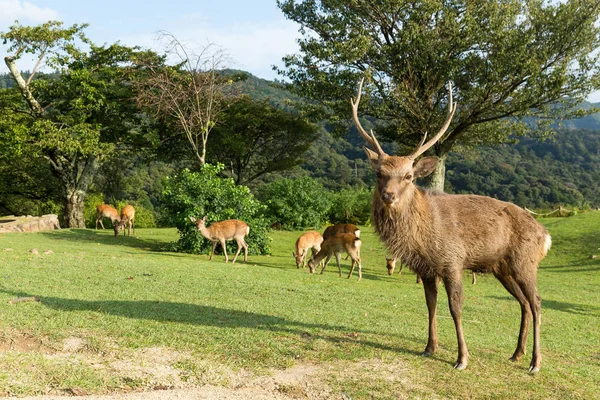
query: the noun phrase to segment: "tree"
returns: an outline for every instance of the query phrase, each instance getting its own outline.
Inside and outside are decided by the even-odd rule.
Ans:
[[[62,28],[62,22],[51,21],[35,27],[26,27],[16,24],[10,27],[9,31],[1,34],[4,44],[9,46],[5,61],[25,103],[13,102],[5,106],[3,112],[28,115],[27,132],[23,141],[31,152],[42,156],[50,164],[53,173],[60,183],[64,204],[64,221],[66,226],[76,228],[85,227],[83,201],[103,158],[125,143],[143,136],[144,125],[139,122],[140,115],[135,110],[125,68],[138,50],[116,44],[99,47],[92,44],[83,33],[84,25],[74,25],[69,28]],[[26,80],[16,64],[24,54],[33,54],[38,61]],[[39,68],[44,63],[57,73],[51,74],[39,74]],[[81,49],[78,44],[87,46],[86,50]]]
[[[366,75],[369,79],[370,97],[362,110],[368,115],[383,122],[377,129],[378,135],[413,148],[426,132],[437,132],[444,119],[448,96],[446,82],[453,81],[459,108],[447,133],[432,149],[441,159],[431,185],[443,188],[445,158],[453,147],[505,142],[512,134],[524,134],[532,124],[542,133],[546,127],[544,119],[565,117],[568,109],[599,87],[600,74],[598,61],[600,0],[573,0],[562,2],[533,0],[475,1],[425,0],[421,1],[315,0],[277,0],[286,17],[301,24],[300,54],[285,56],[285,67],[277,71],[292,80],[291,89],[325,107],[317,110],[335,122],[350,116],[349,98],[356,94],[357,83]]]
[[[212,44],[202,48],[199,54],[193,53],[170,33],[162,32],[161,39],[166,40],[166,56],[177,61],[175,66],[166,65],[166,58],[141,58],[137,61],[147,70],[147,77],[137,82],[137,103],[161,121],[185,136],[196,160],[202,167],[206,162],[207,141],[210,133],[220,117],[228,96],[223,89],[233,81],[219,70],[224,69],[227,58],[225,54]]]
[[[267,100],[256,102],[244,95],[228,106],[223,112],[222,123],[215,128],[211,137],[211,152],[217,161],[230,166],[235,177],[236,184],[241,184],[245,185],[265,174],[289,169],[303,162],[303,155],[318,137],[317,127],[309,122],[301,115],[281,110],[271,106]]]

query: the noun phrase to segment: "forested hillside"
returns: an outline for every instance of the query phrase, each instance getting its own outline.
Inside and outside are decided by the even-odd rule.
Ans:
[[[600,125],[597,114],[575,121],[567,121],[555,136],[545,140],[522,138],[515,144],[492,147],[484,147],[451,153],[447,161],[446,192],[482,194],[513,202],[522,206],[551,209],[557,205],[600,208]],[[88,196],[92,203],[107,202],[133,201],[160,218],[161,196],[164,178],[187,166],[182,149],[175,141],[165,139],[155,151],[123,151],[105,161]],[[318,124],[317,138],[301,158],[303,162],[292,169],[264,174],[247,185],[256,193],[264,184],[284,178],[308,177],[319,181],[325,189],[335,192],[346,190],[370,190],[374,184],[374,176],[364,154],[362,139],[352,127],[342,136],[331,134],[325,121]],[[0,215],[19,213],[28,214],[58,212],[58,184],[45,163],[39,159],[14,157],[7,154],[0,158]],[[285,91],[280,83],[267,81],[248,74],[247,78],[234,84],[231,88],[238,94],[245,94],[253,99],[293,113],[297,98]],[[218,128],[214,137],[209,139],[209,162],[221,161],[219,152],[210,151],[212,145],[218,144]],[[11,79],[0,76],[1,87],[11,87]],[[395,153],[395,144],[382,143],[388,153]],[[225,161],[226,171],[233,171]],[[227,71],[238,75],[243,71]]]

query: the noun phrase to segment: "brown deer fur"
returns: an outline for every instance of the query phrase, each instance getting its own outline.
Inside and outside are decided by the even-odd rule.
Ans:
[[[325,240],[331,237],[341,233],[350,233],[355,235],[355,236],[360,238],[360,230],[356,225],[352,224],[336,224],[326,228],[323,234],[323,239]]]
[[[309,231],[302,234],[297,240],[295,244],[295,250],[292,254],[296,261],[297,268],[304,267],[308,250],[310,249],[313,257],[321,249],[321,245],[324,239],[319,232],[315,231]]]
[[[372,207],[372,221],[377,233],[385,244],[390,255],[403,261],[422,278],[429,315],[429,337],[423,355],[432,355],[438,347],[436,309],[439,279],[443,281],[456,331],[459,354],[454,368],[463,369],[467,366],[469,356],[462,329],[462,311],[463,293],[462,274],[464,269],[476,269],[491,272],[518,301],[521,308],[521,323],[517,347],[511,359],[517,362],[525,352],[530,320],[533,319],[534,344],[529,371],[533,373],[539,371],[541,360],[540,347],[541,300],[537,288],[537,271],[539,262],[544,258],[551,245],[551,238],[545,228],[526,211],[515,205],[488,197],[473,195],[455,195],[421,189],[414,184],[414,179],[429,175],[435,168],[439,160],[435,157],[426,157],[415,162],[416,158],[438,141],[448,127],[456,109],[450,92],[447,118],[441,130],[423,146],[424,139],[410,156],[388,156],[381,148],[372,132],[369,134],[361,127],[357,112],[362,87],[361,83],[356,101],[352,101],[353,118],[361,135],[375,151],[364,148],[376,172],[377,178]]]
[[[130,237],[132,229],[135,236],[134,219],[135,221],[135,210],[133,206],[127,205],[121,210],[120,221],[115,230],[115,236],[118,235],[118,231],[123,228],[123,235],[125,235],[125,227],[127,227],[128,231],[127,235]]]
[[[226,241],[235,239],[238,247],[232,263],[234,264],[242,248],[244,249],[244,263],[248,262],[247,261],[248,245],[245,240],[245,236],[249,234],[250,229],[247,223],[238,219],[226,220],[212,223],[210,227],[206,227],[206,216],[197,221],[195,217],[190,217],[190,220],[196,224],[197,228],[204,237],[212,242],[212,248],[209,260],[211,262],[217,243],[221,243],[225,257],[225,262],[228,263],[228,256],[226,246]]]
[[[314,269],[315,265],[321,262],[325,257],[326,259],[321,271],[321,275],[323,273],[325,268],[330,261],[331,257],[335,255],[340,277],[342,276],[340,261],[341,253],[345,251],[352,258],[352,266],[348,278],[352,276],[355,266],[358,265],[358,280],[362,279],[362,273],[360,257],[360,248],[362,243],[360,239],[353,234],[349,233],[343,233],[328,238],[324,240],[321,246],[321,250],[309,260],[308,266],[311,274],[314,273]]]

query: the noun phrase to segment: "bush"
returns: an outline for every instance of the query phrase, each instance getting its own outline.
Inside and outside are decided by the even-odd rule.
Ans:
[[[331,206],[328,215],[330,223],[351,223],[363,225],[368,225],[370,222],[372,200],[373,192],[365,188],[360,189],[345,189],[337,193],[332,194]]]
[[[266,216],[272,224],[278,225],[285,229],[319,228],[326,222],[326,218],[330,205],[330,192],[324,188],[321,183],[309,177],[304,177],[297,179],[283,179],[272,182],[259,188],[258,197],[267,207]]]
[[[230,219],[241,219],[250,226],[250,232],[246,240],[249,246],[249,254],[270,254],[269,239],[266,234],[268,222],[261,216],[265,207],[252,195],[247,187],[235,185],[232,179],[217,176],[224,168],[222,164],[212,165],[206,164],[200,172],[192,172],[187,169],[172,177],[166,178],[164,183],[162,215],[166,225],[178,228],[180,238],[174,246],[175,251],[198,253],[210,251],[212,243],[204,238],[190,220],[190,215],[199,218],[207,216],[208,223]],[[236,241],[228,243],[229,249],[237,249]]]

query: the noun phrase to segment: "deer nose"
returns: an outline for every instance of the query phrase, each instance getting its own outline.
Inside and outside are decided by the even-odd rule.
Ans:
[[[381,194],[382,201],[388,204],[391,204],[395,199],[395,195],[394,193],[389,191],[386,191]]]

